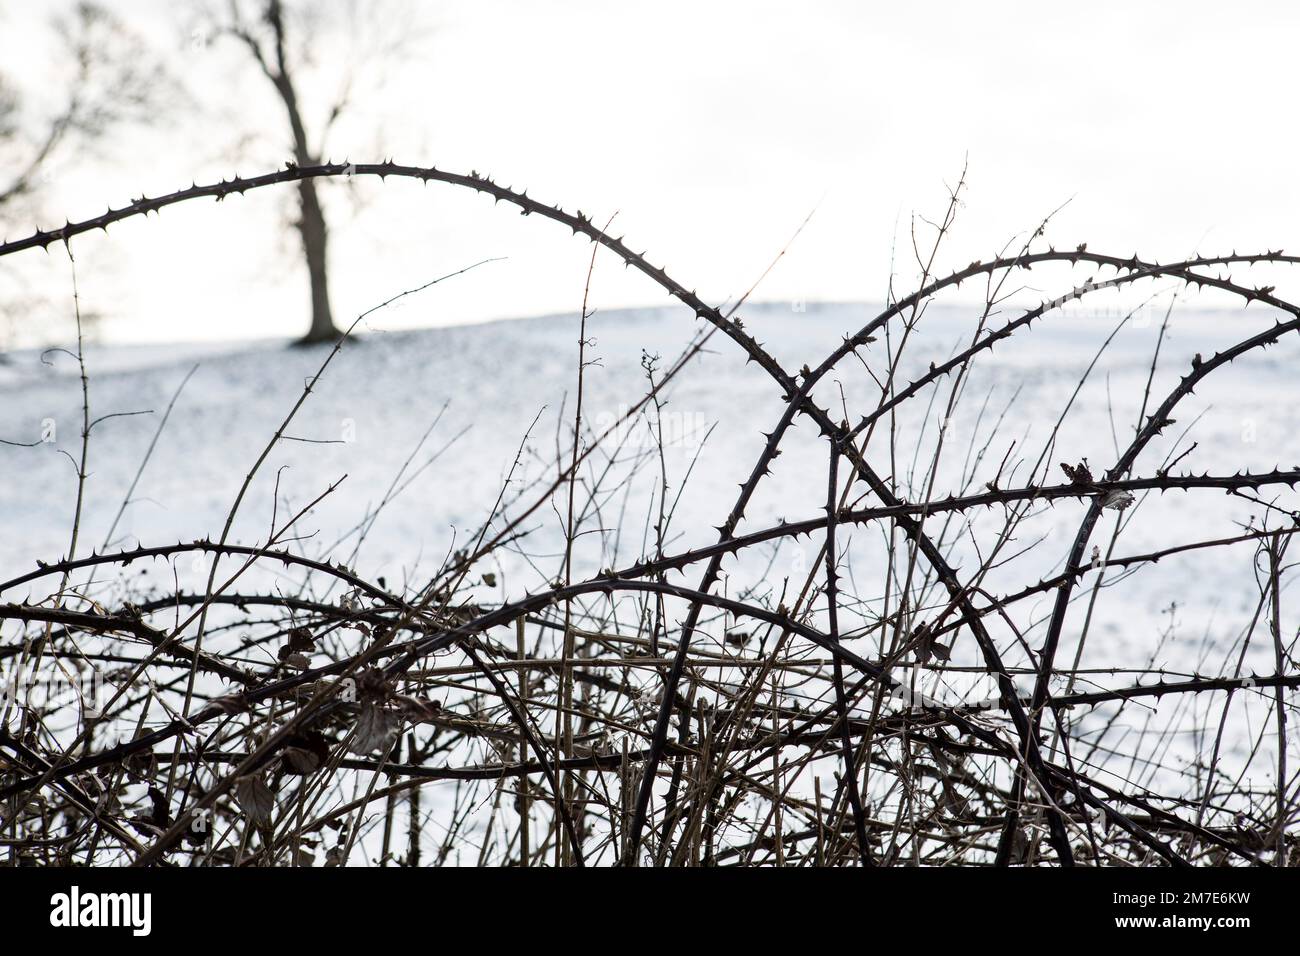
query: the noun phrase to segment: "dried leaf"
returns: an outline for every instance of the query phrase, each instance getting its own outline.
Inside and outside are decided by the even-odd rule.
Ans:
[[[725,639],[727,644],[734,647],[742,648],[749,644],[750,636],[747,632],[741,631],[732,631],[727,633]]]
[[[260,775],[247,775],[237,779],[235,783],[235,797],[238,804],[254,823],[261,825],[270,824],[275,805],[275,796]]]
[[[396,715],[374,703],[363,705],[355,726],[355,731],[350,749],[353,753],[361,755],[369,754],[378,749],[387,749],[398,731]]]
[[[156,787],[150,786],[147,791],[152,804],[152,812],[149,818],[152,823],[164,829],[170,825],[171,821],[168,803],[164,794]]]
[[[941,654],[936,652],[936,644],[930,631],[928,623],[922,623],[913,630],[911,638],[915,648],[915,653],[917,661],[922,664],[928,663],[932,656],[938,656],[945,661],[948,657],[948,648],[942,645],[937,646],[943,650]]]
[[[442,715],[442,703],[425,698],[398,694],[393,697],[403,717],[413,722],[421,722],[435,720]]]
[[[1060,467],[1072,483],[1079,485],[1090,485],[1094,483],[1094,479],[1086,460],[1088,459],[1084,458],[1076,466],[1072,467],[1065,463],[1061,463]]]
[[[1025,862],[1029,853],[1030,841],[1027,832],[1022,828],[1017,827],[1012,836],[1011,852],[1010,855],[1012,863],[1021,864]]]
[[[320,730],[309,729],[296,732],[289,737],[281,754],[280,771],[292,775],[308,775],[314,772],[329,759],[332,743]]]
[[[285,748],[283,752],[283,761],[287,772],[299,775],[308,775],[314,772],[320,766],[321,762],[317,755],[311,751],[301,747],[291,746]]]
[[[1135,499],[1131,493],[1121,489],[1115,489],[1108,493],[1103,501],[1103,508],[1121,511],[1132,505]]]
[[[382,672],[372,667],[358,673],[356,683],[359,698],[368,701],[384,702],[393,694],[393,689],[386,680]]]
[[[289,631],[287,643],[279,648],[278,657],[282,662],[287,662],[291,657],[314,649],[314,637],[306,627],[298,626]]]

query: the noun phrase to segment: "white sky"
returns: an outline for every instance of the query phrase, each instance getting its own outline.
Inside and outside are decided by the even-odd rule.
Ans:
[[[332,159],[382,159],[485,172],[542,200],[617,220],[612,230],[715,302],[745,290],[813,209],[812,222],[755,296],[762,299],[881,300],[896,235],[901,256],[910,213],[938,214],[967,154],[970,187],[947,262],[985,258],[1068,199],[1047,237],[1056,243],[1166,259],[1199,249],[1300,248],[1296,49],[1300,16],[1295,5],[1184,3],[1175,5],[999,3],[480,2],[381,6],[373,27],[429,34],[412,42],[412,56],[386,64],[386,77],[358,89],[358,111],[330,142]],[[357,189],[364,203],[356,212],[345,188],[331,188],[333,301],[339,323],[396,292],[488,256],[508,257],[375,319],[375,327],[445,324],[577,309],[590,248],[557,226],[447,187],[390,184]],[[191,203],[76,244],[84,301],[107,315],[103,336],[118,341],[298,334],[306,328],[306,280],[294,239],[281,229],[293,192],[283,187],[222,204]],[[194,47],[175,3],[112,3],[119,16],[167,48],[203,111],[176,110],[155,130],[118,138],[105,155],[63,161],[44,200],[43,223],[82,218],[141,193],[278,167],[289,154],[277,102],[233,46]],[[57,85],[43,22],[59,5],[0,0],[0,69],[36,95]],[[51,293],[31,320],[53,330],[67,328],[66,290],[47,284],[67,271],[54,254],[24,253],[0,265]],[[594,299],[601,308],[664,302],[653,285],[603,258]],[[348,58],[337,41],[320,48],[312,90],[333,89]]]

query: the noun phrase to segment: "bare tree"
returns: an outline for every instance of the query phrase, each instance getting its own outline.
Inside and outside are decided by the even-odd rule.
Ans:
[[[56,111],[42,116],[26,116],[24,90],[12,79],[0,74],[0,159],[12,172],[0,180],[0,210],[39,193],[44,173],[61,152],[76,145],[83,148],[101,142],[110,132],[126,124],[149,121],[165,98],[166,74],[143,40],[96,2],[78,2],[70,18],[56,20],[53,24],[61,39],[65,61],[73,65]]]
[[[56,165],[75,154],[80,160],[106,146],[114,132],[155,121],[171,101],[172,79],[148,44],[98,3],[80,1],[66,17],[56,18],[51,24],[59,39],[59,62],[71,66],[66,74],[45,79],[44,88],[54,90],[53,104],[40,103],[24,77],[0,74],[0,229],[26,222],[49,201]],[[7,276],[0,313],[8,330],[10,316],[28,311],[33,299],[12,276]]]
[[[301,167],[321,164],[330,133],[351,103],[355,78],[350,66],[341,71],[343,79],[321,122],[314,129],[303,101],[304,75],[311,69],[311,51],[328,16],[339,13],[335,6],[312,3],[288,6],[279,0],[258,0],[255,11],[249,11],[237,0],[230,0],[227,16],[214,24],[215,35],[233,37],[246,51],[271,86],[287,120],[294,164]],[[329,290],[329,229],[315,179],[306,178],[298,186],[299,211],[293,226],[299,235],[309,275],[311,298],[311,322],[303,344],[335,340],[341,335],[333,319]],[[409,36],[392,38],[370,50],[349,34],[349,63],[368,61],[372,64],[390,59],[399,54]],[[357,8],[349,6],[342,19],[354,28],[360,20]],[[378,19],[376,11],[370,10],[368,20]]]

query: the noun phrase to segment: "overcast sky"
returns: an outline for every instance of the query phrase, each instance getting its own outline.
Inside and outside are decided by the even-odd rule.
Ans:
[[[897,237],[901,256],[912,212],[937,216],[967,157],[969,187],[948,262],[985,258],[1067,200],[1048,237],[1057,243],[1167,258],[1210,249],[1300,247],[1295,53],[1300,16],[1293,5],[1185,3],[1170,5],[1002,3],[479,2],[379,4],[368,31],[324,26],[316,67],[300,81],[321,105],[346,71],[348,41],[396,32],[409,37],[408,51],[358,85],[355,110],[328,144],[331,159],[382,160],[488,173],[540,199],[617,220],[611,230],[717,302],[746,290],[809,214],[812,221],[755,295],[761,299],[881,300]],[[443,324],[573,310],[580,305],[589,248],[560,227],[448,187],[390,183],[328,189],[335,318],[340,322],[398,291],[486,257],[507,257],[374,319],[377,328]],[[107,316],[103,336],[120,341],[295,335],[307,326],[306,276],[284,227],[294,194],[281,188],[221,204],[201,201],[76,242],[84,300]],[[276,168],[289,156],[286,132],[271,90],[231,44],[207,43],[171,2],[112,3],[119,16],[164,50],[199,108],[181,105],[156,128],[117,137],[102,154],[63,158],[42,201],[45,223],[86,217],[141,193]],[[0,67],[40,104],[62,76],[44,22],[58,5],[2,1]],[[594,303],[603,308],[665,302],[655,287],[606,259],[598,261]],[[47,283],[67,270],[57,257],[24,252],[2,267]],[[57,285],[38,321],[58,329],[68,316]]]

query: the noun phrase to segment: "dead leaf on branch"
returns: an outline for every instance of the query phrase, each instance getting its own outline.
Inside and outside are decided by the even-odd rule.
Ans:
[[[277,654],[280,661],[287,662],[296,655],[301,657],[306,652],[314,649],[314,637],[306,627],[299,626],[294,628],[288,633],[288,642],[280,647]]]
[[[318,730],[310,729],[295,733],[290,737],[281,753],[281,771],[288,774],[305,776],[313,773],[329,759],[331,741]]]
[[[234,790],[236,801],[241,809],[256,825],[269,825],[275,808],[275,795],[260,775],[247,775],[236,779]]]
[[[378,749],[388,749],[397,733],[399,722],[396,714],[377,704],[371,703],[362,706],[361,710],[356,722],[354,734],[350,747],[351,752],[360,755],[367,755]]]
[[[1103,508],[1113,510],[1122,511],[1132,505],[1135,499],[1131,493],[1122,489],[1116,489],[1109,492],[1105,497],[1103,501]]]
[[[300,775],[308,775],[314,772],[320,765],[320,761],[311,751],[298,747],[286,747],[283,752],[283,758],[285,769],[289,772]]]
[[[1077,465],[1072,467],[1063,462],[1059,465],[1063,471],[1073,484],[1086,486],[1094,484],[1094,479],[1085,457]]]
[[[951,651],[948,646],[935,640],[928,624],[923,623],[913,630],[912,639],[915,643],[915,650],[917,661],[922,664],[927,664],[933,657],[946,663],[950,658]]]

